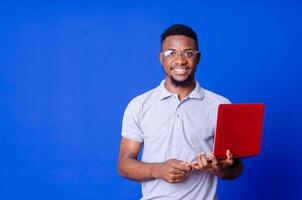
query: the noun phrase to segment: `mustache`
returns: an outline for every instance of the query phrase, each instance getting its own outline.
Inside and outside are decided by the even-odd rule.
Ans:
[[[173,65],[170,67],[170,69],[175,68],[190,68],[186,65],[182,65],[177,64]]]

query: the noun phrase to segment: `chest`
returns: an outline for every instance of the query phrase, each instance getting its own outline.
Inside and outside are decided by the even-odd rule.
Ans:
[[[192,146],[196,151],[200,151],[204,145],[209,147],[210,149],[213,141],[216,119],[216,110],[198,100],[180,103],[168,101],[154,104],[145,109],[143,113],[141,126],[144,136],[145,143],[162,143],[162,141],[169,141],[169,143],[183,144]]]

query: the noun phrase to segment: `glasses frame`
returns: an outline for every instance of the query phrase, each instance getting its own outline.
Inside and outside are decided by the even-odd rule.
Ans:
[[[196,58],[196,55],[200,54],[200,51],[192,49],[186,49],[182,51],[178,51],[173,49],[169,49],[165,51],[162,50],[161,53],[165,58],[171,58],[175,59],[176,58],[181,54],[184,59],[189,59]],[[187,51],[191,51],[195,54],[191,57],[188,57],[184,56],[184,53]],[[167,51],[171,51],[176,53],[176,55],[174,56],[169,55],[165,55],[165,54]]]

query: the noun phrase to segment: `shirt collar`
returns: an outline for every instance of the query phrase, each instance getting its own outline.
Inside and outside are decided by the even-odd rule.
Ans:
[[[196,85],[192,92],[185,98],[188,99],[186,98],[198,99],[203,99],[204,95],[204,89],[200,86],[198,81],[195,80]],[[167,90],[165,86],[165,80],[162,80],[159,86],[159,96],[160,100],[162,100],[168,97],[175,95]]]
[[[160,100],[162,100],[166,98],[174,95],[174,94],[168,91],[165,86],[165,80],[162,80],[158,88],[159,88],[159,94],[158,92]]]

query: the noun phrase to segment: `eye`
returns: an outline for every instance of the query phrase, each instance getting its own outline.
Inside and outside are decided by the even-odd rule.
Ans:
[[[171,51],[170,56],[174,56],[173,57],[177,55],[177,52],[172,50]]]
[[[163,55],[166,57],[173,57],[177,55],[177,52],[171,49],[170,49],[166,51],[163,51]]]
[[[190,57],[194,56],[194,52],[190,50],[191,51],[185,51],[184,53],[184,57],[188,58],[192,58]]]

